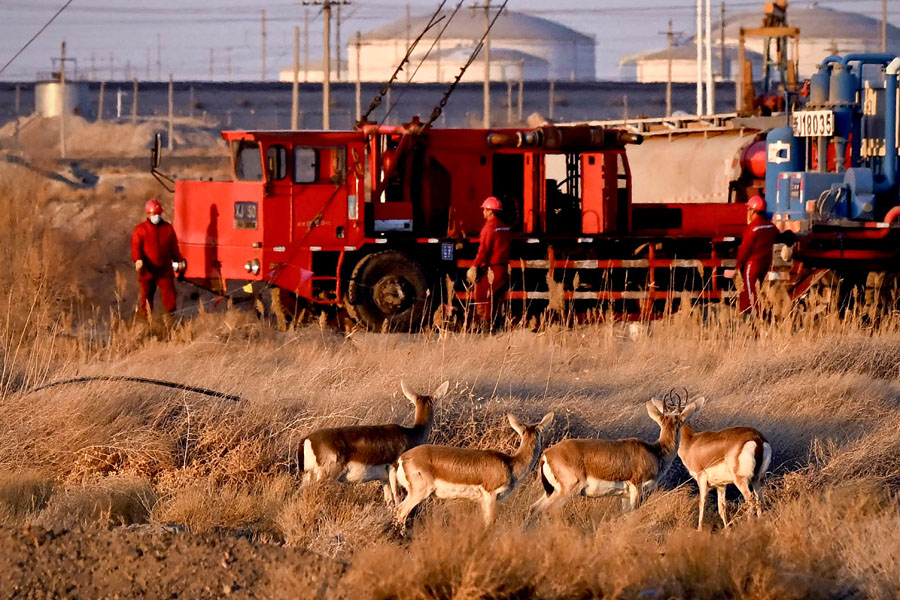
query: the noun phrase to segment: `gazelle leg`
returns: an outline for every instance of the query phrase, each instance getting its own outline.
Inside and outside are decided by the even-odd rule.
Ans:
[[[400,526],[405,529],[408,516],[412,510],[433,493],[433,488],[426,487],[421,490],[417,490],[409,489],[406,498],[399,505],[396,510],[395,521]]]
[[[753,485],[753,490],[756,496],[756,511],[757,517],[761,517],[762,513],[763,499],[763,489],[765,481],[763,480],[756,480]]]
[[[749,508],[752,508],[755,503],[755,498],[751,491],[749,481],[748,479],[739,477],[734,481]]]
[[[495,518],[496,512],[496,496],[492,493],[482,489],[482,509],[485,523],[485,527],[489,527]]]
[[[398,492],[397,471],[395,465],[387,465],[387,478],[388,476],[387,484],[391,497],[392,501],[395,506],[398,504],[399,500]]]
[[[704,517],[706,499],[708,495],[708,483],[705,476],[701,476],[697,481],[699,490],[699,507],[698,530],[702,530],[702,528]]]
[[[629,505],[631,511],[639,507],[641,499],[640,486],[635,484],[632,482],[627,482],[626,485],[628,486],[629,496]]]
[[[727,528],[728,524],[726,510],[726,490],[725,486],[716,486],[717,498],[717,503],[719,515],[723,523],[723,526]]]

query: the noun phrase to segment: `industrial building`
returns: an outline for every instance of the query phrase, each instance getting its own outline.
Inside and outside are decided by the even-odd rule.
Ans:
[[[525,80],[593,81],[595,77],[595,38],[546,19],[505,10],[492,28],[490,40],[491,77],[492,81]],[[426,33],[413,54],[410,67],[401,75],[404,79],[422,83],[452,81],[466,61],[486,27],[484,9],[461,9],[453,18],[425,60],[421,60],[444,26],[443,22]],[[347,46],[348,78],[355,78],[358,61],[362,81],[383,81],[388,79],[405,54],[410,42],[426,27],[429,16],[399,19],[362,35],[358,45],[353,37]],[[476,81],[484,78],[483,68],[469,68],[462,81]]]
[[[787,12],[787,24],[800,30],[798,55],[799,78],[807,78],[814,73],[819,62],[827,55],[862,52],[881,52],[881,21],[856,13],[815,6],[791,6]],[[714,25],[713,69],[717,80],[734,80],[737,73],[737,50],[740,30],[761,27],[761,14],[757,11],[742,13],[726,18],[724,27],[725,61],[721,61],[722,49],[720,41],[721,22]],[[623,57],[620,62],[622,79],[641,82],[667,81],[668,51],[663,49]],[[674,82],[696,82],[696,43],[692,38],[688,43],[673,47],[672,78]],[[760,76],[764,39],[746,38],[747,57],[752,61],[754,78]],[[887,24],[887,51],[900,55],[900,28]]]

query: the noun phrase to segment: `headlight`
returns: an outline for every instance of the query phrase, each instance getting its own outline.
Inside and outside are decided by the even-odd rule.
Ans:
[[[252,259],[254,260],[249,260],[245,263],[244,267],[247,272],[257,276],[262,268],[258,259]]]

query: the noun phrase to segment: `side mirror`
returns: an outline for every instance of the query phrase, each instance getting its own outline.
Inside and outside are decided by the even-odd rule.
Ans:
[[[154,144],[151,150],[151,169],[154,170],[158,168],[160,162],[162,143],[162,137],[161,133],[157,132],[154,138]]]

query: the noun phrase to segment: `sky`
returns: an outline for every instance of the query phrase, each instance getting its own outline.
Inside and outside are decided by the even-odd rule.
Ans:
[[[308,13],[310,57],[321,57],[323,20],[320,6],[304,6],[300,0],[144,0],[75,0],[0,76],[0,81],[34,81],[40,72],[51,71],[51,57],[59,56],[61,42],[67,42],[67,56],[75,58],[80,72],[95,72],[98,79],[123,79],[126,73],[143,80],[168,79],[170,74],[177,80],[236,80],[259,81],[262,77],[261,10],[266,9],[267,50],[266,79],[277,79],[278,70],[291,66],[294,26],[303,27],[304,13]],[[665,46],[665,31],[671,18],[674,30],[688,37],[695,33],[696,0],[515,0],[510,0],[506,8],[550,19],[595,37],[597,44],[597,78],[615,81],[620,76],[619,57]],[[0,66],[6,63],[65,4],[67,0],[0,0]],[[431,14],[439,0],[344,0],[349,3],[341,8],[341,33],[343,46],[356,34],[405,17],[408,5],[413,15]],[[882,0],[821,0],[819,6],[862,13],[880,20]],[[725,0],[726,15],[758,11],[762,15],[763,0]],[[900,24],[900,0],[888,0],[888,21]],[[721,0],[712,0],[714,22],[719,16]],[[792,6],[807,6],[812,2],[793,1]],[[448,0],[447,7],[455,5],[455,0]]]

